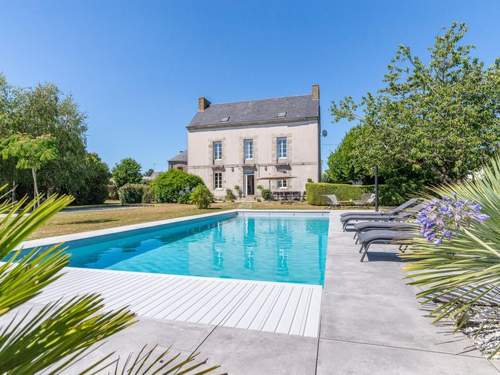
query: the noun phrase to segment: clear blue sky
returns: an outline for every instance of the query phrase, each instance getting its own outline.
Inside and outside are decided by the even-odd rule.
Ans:
[[[255,1],[1,1],[0,5],[0,69],[11,83],[25,87],[41,82],[52,82],[71,95],[88,116],[88,149],[98,153],[111,166],[123,157],[133,156],[146,168],[165,169],[167,159],[186,146],[185,127],[195,113],[198,96],[206,96],[213,102],[225,102],[309,93],[311,83],[320,83],[323,127],[330,133],[323,141],[323,158],[336,146],[352,123],[330,124],[329,102],[350,95],[358,98],[367,91],[379,89],[387,64],[400,43],[408,44],[420,55],[424,55],[434,36],[454,20],[466,22],[470,28],[466,41],[477,45],[475,53],[489,65],[500,53],[500,0],[464,1]]]

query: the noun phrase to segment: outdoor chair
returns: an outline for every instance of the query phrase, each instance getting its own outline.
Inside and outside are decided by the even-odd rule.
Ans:
[[[413,207],[408,208],[394,215],[381,214],[363,215],[352,215],[342,218],[341,216],[341,220],[343,227],[343,231],[353,231],[355,222],[364,221],[381,221],[386,222],[399,221],[403,221],[408,219],[416,215],[420,210],[424,208],[425,204],[421,203]]]
[[[344,213],[340,215],[341,219],[346,218],[353,215],[357,216],[368,215],[366,216],[381,215],[395,215],[404,210],[416,205],[420,202],[420,198],[413,198],[409,200],[391,210],[387,211],[377,212],[350,212]]]
[[[359,200],[355,200],[353,201],[354,205],[359,206],[364,206],[373,204],[375,201],[376,195],[373,193],[363,193]]]
[[[332,194],[327,194],[329,195],[323,195],[326,199],[328,201],[328,205],[330,209],[331,208],[335,207],[340,206],[340,203],[337,198],[336,195]]]
[[[416,237],[416,233],[412,231],[384,230],[371,230],[373,231],[364,232],[359,234],[358,238],[361,245],[359,251],[362,255],[360,261],[363,262],[371,245],[376,244],[396,244],[400,245],[398,250],[405,250],[409,243],[409,241]]]
[[[366,222],[360,222],[356,223],[350,228],[346,231],[355,231],[354,238],[358,244],[358,238],[360,234],[366,232],[374,230],[390,230],[407,231],[414,230],[417,228],[416,224],[404,221],[402,222],[395,221],[390,222],[384,221],[371,221]]]

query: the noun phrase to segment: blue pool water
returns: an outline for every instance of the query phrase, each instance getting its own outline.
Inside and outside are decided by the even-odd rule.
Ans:
[[[77,267],[183,275],[314,284],[323,285],[326,254],[328,226],[328,218],[320,216],[277,216],[241,214],[220,215],[209,218],[154,227],[70,242],[66,244],[71,255],[70,266]]]

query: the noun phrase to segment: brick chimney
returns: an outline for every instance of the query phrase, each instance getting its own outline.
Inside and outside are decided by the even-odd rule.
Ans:
[[[200,112],[204,112],[210,105],[211,104],[209,100],[204,97],[199,97],[198,102],[198,111]]]
[[[315,100],[319,100],[320,98],[320,88],[319,84],[313,84],[312,87],[312,99]]]

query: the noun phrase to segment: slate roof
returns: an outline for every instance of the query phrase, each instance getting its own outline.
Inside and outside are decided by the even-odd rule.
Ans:
[[[171,162],[186,162],[187,164],[187,153],[186,151],[182,151],[177,154],[177,155],[167,161]]]
[[[260,100],[256,100],[221,104],[212,104],[203,112],[197,112],[188,126],[188,128],[195,127],[225,126],[257,123],[287,122],[298,121],[318,118],[319,114],[319,100],[313,100],[311,95],[305,95],[301,96],[293,96]],[[285,117],[278,117],[278,113],[286,112]],[[220,121],[228,117],[225,121]]]

